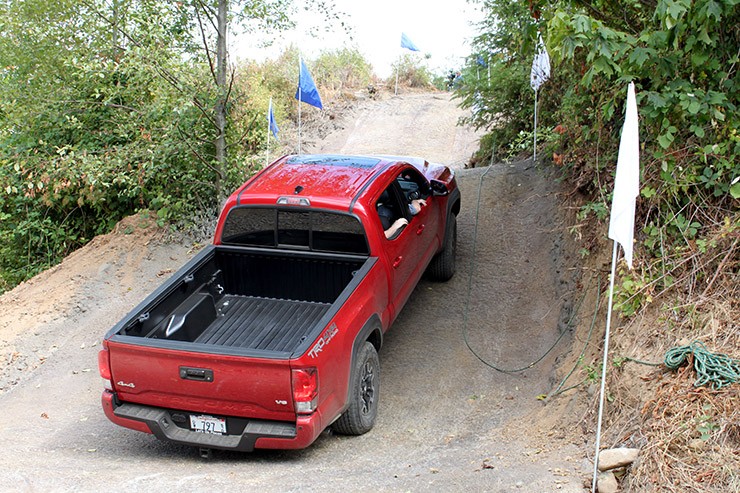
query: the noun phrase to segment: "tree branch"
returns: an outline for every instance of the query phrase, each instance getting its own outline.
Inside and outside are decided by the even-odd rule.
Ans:
[[[196,4],[195,9],[196,17],[198,22],[199,28],[201,35],[203,44],[206,54],[208,60],[209,68],[215,84],[218,85],[217,77],[213,60],[211,54],[211,52],[208,46],[207,39],[201,17],[199,8]],[[202,2],[197,2],[199,3],[203,6]]]
[[[57,100],[52,102],[63,104],[97,105],[120,109],[123,109],[129,111],[134,112],[141,115],[142,113],[141,111],[135,108],[129,106],[117,104],[98,101],[69,100]]]
[[[193,96],[192,99],[193,102],[196,107],[203,115],[214,127],[218,128],[215,120],[205,107],[199,100],[197,96]]]
[[[258,115],[255,115],[247,127],[244,131],[241,136],[237,141],[227,145],[227,148],[235,146],[240,144],[244,141],[246,137],[253,127]]]
[[[220,179],[224,179],[223,173],[218,169],[212,165],[190,144],[188,136],[184,134],[184,133],[180,126],[176,124],[176,128],[183,141],[188,147],[195,156],[207,167],[218,175]]]

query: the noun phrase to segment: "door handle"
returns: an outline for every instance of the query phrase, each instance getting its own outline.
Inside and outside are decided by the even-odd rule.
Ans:
[[[425,224],[422,224],[417,228],[416,233],[417,235],[421,235],[423,231],[425,228]]]
[[[393,261],[392,266],[394,269],[398,267],[401,263],[404,257],[400,256]]]

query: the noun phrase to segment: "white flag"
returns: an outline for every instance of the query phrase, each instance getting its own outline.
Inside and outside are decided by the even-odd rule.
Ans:
[[[536,92],[544,82],[550,78],[550,59],[540,35],[538,38],[537,54],[536,52],[530,74],[530,85]]]
[[[621,136],[616,172],[608,237],[619,243],[623,248],[626,262],[631,270],[632,267],[632,258],[634,231],[635,202],[639,192],[639,143],[638,120],[634,85],[631,81],[628,88],[625,120]]]

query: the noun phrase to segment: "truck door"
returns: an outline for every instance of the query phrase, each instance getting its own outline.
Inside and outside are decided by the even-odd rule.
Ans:
[[[439,236],[440,224],[440,204],[436,203],[437,199],[431,193],[431,188],[427,180],[414,168],[407,168],[396,178],[402,192],[402,199],[411,204],[415,200],[423,200],[427,204],[421,207],[418,213],[410,217],[407,229],[411,230],[416,237],[416,243],[413,247],[414,263],[417,271],[414,277],[415,283],[420,278],[431,259],[437,251],[441,240]]]
[[[425,259],[429,254],[430,248],[436,248],[432,243],[430,235],[434,235],[434,228],[430,228],[427,222],[434,214],[430,207],[422,207],[421,211],[415,216],[411,214],[407,197],[398,180],[394,180],[381,196],[376,205],[383,227],[386,232],[393,230],[393,224],[400,219],[405,219],[407,224],[399,229],[387,234],[384,240],[384,250],[390,269],[390,283],[391,303],[393,307],[393,320],[406,302],[422,274],[426,264]]]

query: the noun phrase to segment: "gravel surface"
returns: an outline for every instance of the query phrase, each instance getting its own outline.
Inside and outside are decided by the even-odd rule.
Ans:
[[[0,459],[0,491],[99,491],[113,487],[120,491],[490,491],[581,491],[589,469],[578,447],[565,439],[551,438],[555,424],[540,417],[543,404],[536,397],[552,389],[557,358],[570,350],[569,321],[578,269],[563,217],[561,190],[554,177],[527,161],[457,172],[464,204],[459,219],[458,272],[449,283],[421,282],[391,330],[380,353],[382,378],[379,418],[373,431],[361,437],[332,436],[328,431],[304,451],[274,451],[239,454],[215,451],[212,460],[201,459],[195,449],[157,441],[154,437],[112,425],[103,414],[99,400],[103,384],[97,372],[97,352],[105,332],[199,249],[199,244],[167,241],[151,221],[139,216],[128,218],[112,233],[98,238],[57,266],[0,297],[0,446],[5,452]],[[476,147],[476,132],[454,126],[462,113],[446,93],[404,95],[361,103],[338,124],[341,129],[321,141],[312,152],[412,154],[461,167]],[[526,366],[546,352],[564,330],[566,335],[540,363],[523,372],[508,374],[493,370],[487,364],[511,369]]]

